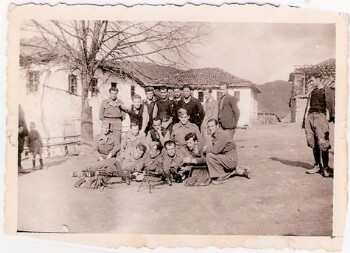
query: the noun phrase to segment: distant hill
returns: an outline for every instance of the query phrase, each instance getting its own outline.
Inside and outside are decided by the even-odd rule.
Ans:
[[[278,80],[276,81],[270,82],[257,86],[262,91],[258,95],[258,111],[270,112],[275,114],[279,117],[287,117],[290,112],[289,104],[289,100],[291,95],[292,84],[282,80]]]

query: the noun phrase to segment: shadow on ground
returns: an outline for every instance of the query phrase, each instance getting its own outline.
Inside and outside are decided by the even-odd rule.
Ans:
[[[68,159],[72,158],[72,156],[67,156],[63,157],[60,157],[44,159],[44,169],[46,169],[57,166],[61,165]],[[31,167],[31,159],[27,159],[22,162],[24,169],[29,173],[31,173],[37,171],[39,170],[33,170]],[[28,174],[26,173],[18,173],[19,176],[22,176]],[[39,168],[39,164],[37,164],[37,168]],[[36,160],[37,163],[40,163],[38,162],[40,161]]]
[[[275,157],[270,157],[271,160],[280,162],[285,165],[296,167],[298,167],[306,169],[312,169],[313,167],[313,165],[303,162],[298,161],[294,161],[286,160]]]

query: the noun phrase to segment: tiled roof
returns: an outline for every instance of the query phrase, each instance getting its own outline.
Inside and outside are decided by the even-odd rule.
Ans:
[[[256,85],[249,81],[244,79],[239,78],[221,69],[217,68],[203,68],[199,69],[192,69],[180,72],[174,75],[169,76],[165,78],[154,81],[156,85],[166,85],[174,87],[178,86],[179,87],[186,84],[190,85],[194,87],[198,88],[211,87],[209,88],[219,87],[220,83],[224,82],[228,84],[229,87],[246,87],[253,88],[256,92],[260,92]]]
[[[144,62],[122,62],[108,61],[102,64],[102,69],[113,71],[118,73],[123,72],[129,77],[133,79],[140,84],[146,85],[154,82],[154,80],[160,79],[165,77],[179,73],[181,70],[173,67],[167,66],[162,66],[157,64]]]
[[[295,66],[295,71],[291,73],[289,77],[289,81],[293,80],[295,75],[297,74],[301,74],[305,75],[305,80],[309,80],[308,79],[316,74],[321,74],[324,80],[325,78],[327,82],[326,81],[327,86],[332,87],[330,88],[335,88],[335,81],[336,67],[336,63],[335,59],[329,59],[314,65],[301,65]]]

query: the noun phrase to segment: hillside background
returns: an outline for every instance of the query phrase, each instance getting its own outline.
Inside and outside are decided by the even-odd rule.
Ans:
[[[258,95],[258,112],[270,112],[276,114],[280,118],[289,117],[290,114],[289,101],[291,94],[292,84],[286,81],[280,80],[270,82],[257,86],[262,91]]]

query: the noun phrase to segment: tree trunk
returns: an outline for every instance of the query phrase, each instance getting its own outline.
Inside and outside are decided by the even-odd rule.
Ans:
[[[82,94],[81,115],[81,138],[82,152],[86,153],[87,152],[91,151],[92,147],[93,137],[93,128],[92,109],[88,102],[88,98],[89,86],[91,78],[89,76],[86,71],[83,70],[81,74]]]

